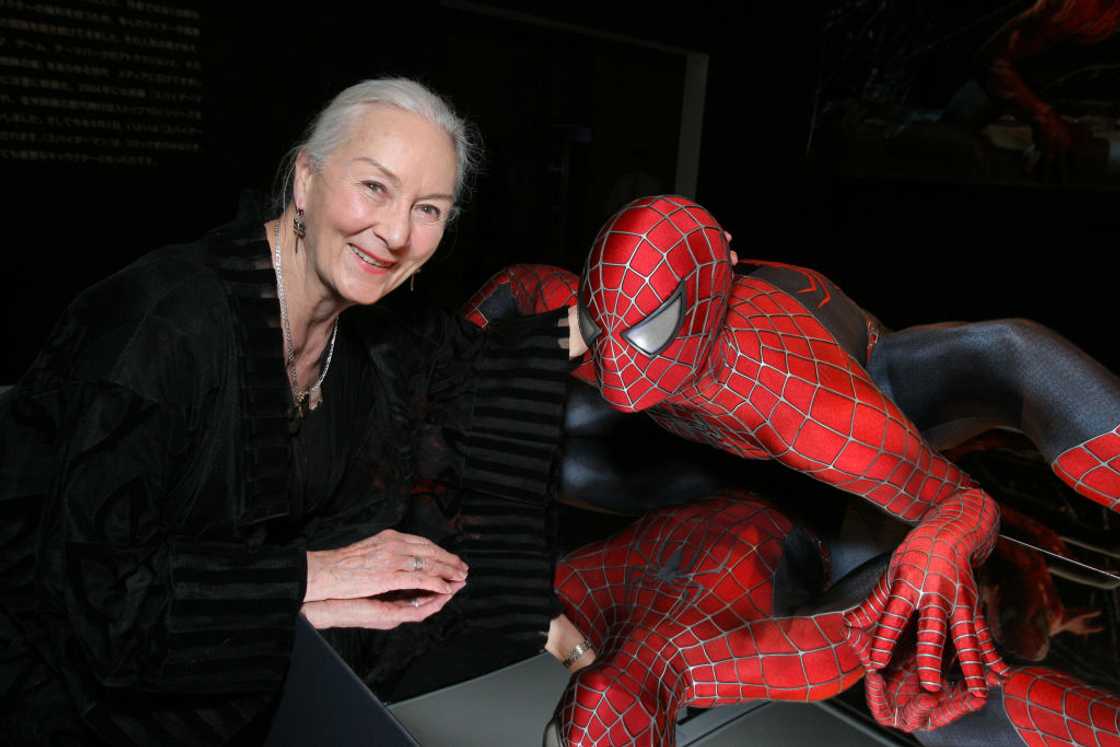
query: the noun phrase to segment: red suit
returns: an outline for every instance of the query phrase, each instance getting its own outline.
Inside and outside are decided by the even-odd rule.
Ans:
[[[986,693],[984,666],[1004,669],[992,647],[979,606],[971,567],[985,559],[995,539],[998,513],[993,502],[965,474],[926,445],[909,419],[881,392],[855,358],[811,308],[768,278],[733,275],[729,250],[721,227],[703,208],[683,198],[659,197],[635,201],[608,222],[592,247],[579,293],[581,330],[591,349],[600,392],[610,404],[626,411],[647,410],[658,423],[677,434],[749,458],[770,458],[869,500],[916,527],[899,548],[875,593],[849,616],[855,650],[870,668],[886,666],[899,636],[916,610],[919,616],[918,671],[927,689],[940,689],[942,648],[950,630],[970,689],[980,698]],[[822,277],[804,271],[811,292],[827,305],[834,290]]]

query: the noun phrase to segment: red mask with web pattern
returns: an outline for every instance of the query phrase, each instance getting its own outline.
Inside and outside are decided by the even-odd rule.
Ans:
[[[636,199],[610,219],[597,236],[580,284],[580,330],[592,353],[601,394],[616,410],[639,411],[655,405],[676,393],[701,370],[725,316],[732,279],[729,250],[722,228],[704,208],[680,196],[659,196]]]

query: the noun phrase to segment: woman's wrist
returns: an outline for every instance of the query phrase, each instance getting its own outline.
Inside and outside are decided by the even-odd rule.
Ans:
[[[549,653],[571,671],[576,671],[592,663],[596,657],[596,653],[591,644],[585,637],[565,615],[561,614],[550,622],[550,626],[545,648]]]
[[[328,594],[324,593],[322,586],[324,560],[323,556],[329,551],[308,551],[306,555],[307,559],[307,575],[303,603],[310,603],[317,602],[329,598]]]

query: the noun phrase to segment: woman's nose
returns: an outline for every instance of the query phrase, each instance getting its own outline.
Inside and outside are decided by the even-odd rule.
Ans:
[[[381,213],[379,221],[378,232],[382,239],[390,250],[396,252],[405,248],[409,243],[411,228],[411,211],[405,206],[394,204],[385,208]]]

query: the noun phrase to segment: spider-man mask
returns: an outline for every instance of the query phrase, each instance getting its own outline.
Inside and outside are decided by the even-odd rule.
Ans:
[[[729,249],[722,228],[704,208],[680,196],[656,196],[636,199],[609,220],[597,236],[581,280],[579,317],[581,332],[592,353],[601,395],[616,409],[633,412],[652,407],[681,390],[684,384],[700,371],[725,316],[732,279]]]

